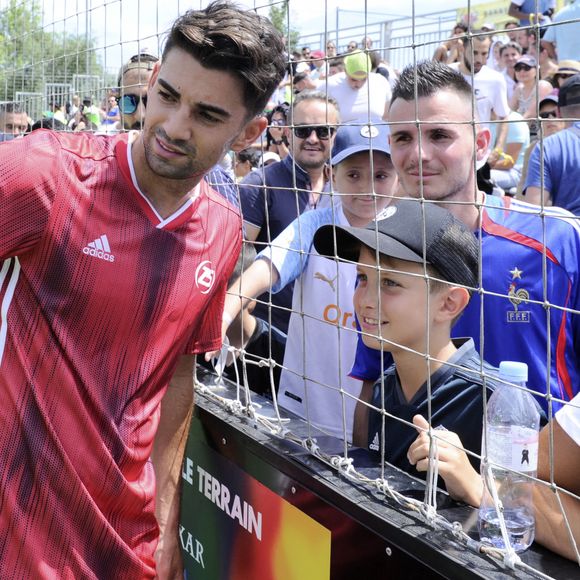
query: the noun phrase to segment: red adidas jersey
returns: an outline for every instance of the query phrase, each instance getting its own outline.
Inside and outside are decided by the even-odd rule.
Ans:
[[[146,578],[155,576],[153,556],[159,532],[154,514],[155,479],[149,458],[158,423],[160,401],[180,355],[219,349],[222,311],[226,287],[241,245],[241,221],[238,211],[203,180],[194,197],[173,216],[163,221],[135,186],[126,135],[111,138],[41,131],[0,146],[0,567],[0,578]]]

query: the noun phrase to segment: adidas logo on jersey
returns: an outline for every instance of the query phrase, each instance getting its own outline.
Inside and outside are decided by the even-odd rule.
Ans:
[[[113,262],[115,261],[115,256],[111,252],[108,240],[106,235],[101,235],[100,237],[89,243],[82,250],[84,254],[99,258],[106,261]]]
[[[369,446],[369,449],[373,451],[379,451],[379,443],[378,432],[376,432],[372,442]]]

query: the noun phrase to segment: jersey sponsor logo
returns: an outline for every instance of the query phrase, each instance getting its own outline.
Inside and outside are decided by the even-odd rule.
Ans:
[[[110,262],[115,262],[115,256],[111,253],[111,249],[108,240],[107,236],[104,234],[97,238],[93,241],[88,243],[82,250],[84,254],[101,259],[102,260]]]
[[[356,324],[353,312],[342,310],[338,304],[328,304],[323,311],[323,320],[328,323],[335,325],[339,325],[345,328],[349,328],[356,329]]]
[[[373,451],[379,451],[379,441],[378,432],[376,432],[373,439],[372,443],[369,445],[369,449]]]
[[[521,281],[523,272],[516,266],[509,272],[512,276],[512,282],[508,289],[508,299],[515,309],[507,312],[507,322],[514,323],[529,323],[531,320],[531,312],[529,311],[519,310],[521,303],[527,304],[530,298],[529,293],[526,289],[517,287],[517,280]]]
[[[376,222],[385,220],[386,219],[390,218],[396,214],[397,210],[396,206],[390,206],[385,208],[376,216],[375,220]]]
[[[337,279],[338,275],[331,279],[327,277],[322,273],[321,272],[317,272],[313,275],[315,279],[320,280],[327,283],[334,293],[336,290],[335,286],[335,282]]]
[[[196,287],[200,290],[201,294],[206,294],[210,292],[212,288],[215,281],[215,272],[210,261],[206,260],[198,265],[195,274],[195,279]]]

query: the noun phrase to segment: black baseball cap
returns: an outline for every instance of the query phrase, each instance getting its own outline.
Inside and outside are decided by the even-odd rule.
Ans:
[[[558,96],[559,101],[558,102],[559,107],[563,107],[580,104],[580,74],[575,74],[567,79],[560,88]]]
[[[432,203],[411,199],[403,199],[386,208],[378,215],[376,220],[364,228],[345,226],[326,225],[319,228],[314,237],[314,246],[319,254],[331,258],[335,257],[352,262],[358,262],[361,243],[382,255],[421,264],[425,261],[436,270],[441,280],[475,289],[478,285],[479,246],[476,238],[471,231],[448,211]]]

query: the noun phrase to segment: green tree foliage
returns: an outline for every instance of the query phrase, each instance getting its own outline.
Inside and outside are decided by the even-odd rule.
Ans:
[[[289,0],[270,0],[269,18],[278,31],[287,37],[287,48],[289,52],[293,51],[296,47],[300,37],[300,31],[289,26],[289,19],[288,6]]]
[[[16,92],[31,92],[44,94],[45,83],[72,83],[74,74],[104,75],[94,48],[94,41],[83,36],[76,36],[42,27],[42,12],[39,0],[10,0],[7,7],[0,11],[0,100],[13,100]]]

